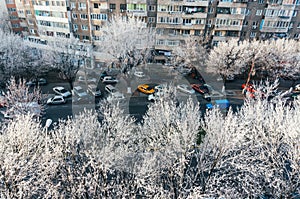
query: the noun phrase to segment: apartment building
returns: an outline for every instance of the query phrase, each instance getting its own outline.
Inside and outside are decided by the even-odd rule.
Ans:
[[[6,2],[4,1],[0,1],[0,29],[3,30],[11,30],[11,24],[9,20],[8,9],[7,11]]]
[[[200,41],[205,41],[213,46],[233,38],[244,40],[251,39],[290,38],[299,39],[300,27],[300,0],[18,0],[15,4],[15,0],[6,0],[6,5],[12,20],[16,19],[12,25],[15,31],[20,33],[36,41],[43,42],[54,40],[55,37],[68,37],[72,34],[82,41],[96,46],[101,38],[101,27],[114,15],[124,15],[138,17],[146,21],[148,25],[157,29],[156,44],[156,49],[168,52],[187,38],[191,36]]]
[[[23,28],[20,23],[22,21],[19,18],[16,5],[15,0],[5,0],[6,7],[8,15],[8,18],[3,20],[7,20],[10,22],[8,23],[11,27],[13,32],[17,33],[18,34],[22,34]],[[3,9],[4,11],[4,8]]]

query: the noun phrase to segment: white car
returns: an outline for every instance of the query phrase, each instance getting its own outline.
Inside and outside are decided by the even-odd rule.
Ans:
[[[134,74],[135,76],[140,78],[145,77],[145,74],[141,71],[135,71]]]
[[[101,91],[98,89],[96,84],[89,84],[88,87],[87,92],[91,94],[95,97],[100,97],[101,95]]]
[[[154,101],[159,99],[159,98],[165,94],[163,89],[156,89],[155,93],[149,95],[148,97],[148,101],[154,102]]]
[[[182,92],[190,94],[194,94],[195,92],[196,91],[189,86],[190,85],[184,84],[179,84],[181,85],[177,85],[177,89]]]
[[[59,86],[58,87],[54,87],[53,90],[56,94],[61,95],[66,98],[71,96],[71,92],[64,88],[65,87]]]
[[[104,83],[109,83],[107,84],[112,83],[118,83],[118,80],[115,78],[111,76],[105,76],[102,81]]]
[[[295,84],[294,91],[300,91],[300,84],[297,84],[296,86]]]
[[[88,96],[88,95],[83,89],[81,86],[77,86],[73,88],[73,93],[80,98],[83,98]]]
[[[121,100],[125,99],[125,96],[121,93],[117,91],[118,92],[113,93],[107,97],[107,101],[112,102],[112,101]]]
[[[85,77],[87,76],[79,76],[78,81],[81,82],[93,83],[97,83],[97,79],[95,78],[91,78],[89,79]]]
[[[47,103],[48,105],[53,104],[65,104],[66,102],[65,98],[63,96],[59,95],[52,97],[47,100]]]
[[[114,86],[110,85],[106,85],[105,87],[105,91],[109,93],[110,94],[117,92],[117,90]]]

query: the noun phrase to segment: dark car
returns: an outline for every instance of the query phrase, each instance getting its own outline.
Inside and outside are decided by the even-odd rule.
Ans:
[[[209,92],[209,91],[208,87],[202,84],[191,84],[191,86],[194,90],[203,95],[206,94],[210,93]]]
[[[33,86],[40,85],[38,86],[46,85],[47,84],[47,80],[44,78],[37,78],[39,79],[34,79],[27,82],[26,81],[26,86]]]

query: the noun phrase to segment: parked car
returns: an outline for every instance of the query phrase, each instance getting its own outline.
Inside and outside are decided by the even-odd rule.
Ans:
[[[86,78],[86,76],[79,76],[78,79],[79,82],[96,83],[97,83],[97,79],[95,78]]]
[[[56,94],[61,95],[66,98],[71,96],[71,92],[66,89],[65,88],[61,86],[56,86],[58,87],[54,87],[53,90]]]
[[[105,91],[109,93],[110,94],[117,92],[117,90],[114,86],[110,85],[106,85],[105,87]]]
[[[26,102],[22,103],[17,103],[13,106],[15,107],[11,107],[12,109],[1,112],[4,114],[4,118],[8,119],[12,119],[16,117],[16,115],[22,114],[24,113],[28,113],[32,115],[34,117],[39,117],[41,114],[41,109],[39,104],[37,103],[39,102]]]
[[[79,97],[79,98],[83,98],[88,96],[88,95],[83,89],[81,86],[77,86],[73,88],[73,94]]]
[[[7,102],[4,96],[0,96],[0,108],[2,108],[6,106],[7,106]]]
[[[125,96],[121,93],[118,91],[116,92],[115,92],[111,94],[107,97],[107,101],[113,102],[111,101],[121,100],[125,99]]]
[[[147,84],[140,84],[142,85],[138,85],[138,90],[143,93],[146,94],[153,94],[155,92],[154,88],[151,87]]]
[[[209,91],[207,87],[208,86],[206,86],[203,84],[191,84],[191,86],[194,90],[203,95],[206,93],[209,93]]]
[[[54,104],[52,105],[57,104],[65,104],[66,102],[65,98],[61,95],[57,95],[53,97],[52,97],[47,100],[47,104],[49,105]]]
[[[294,86],[294,91],[299,92],[300,92],[300,84],[298,84]]]
[[[153,102],[157,100],[162,96],[164,95],[164,92],[162,91],[158,91],[160,92],[156,92],[154,93],[149,95],[148,98],[149,101]]]
[[[105,76],[102,81],[104,83],[110,84],[117,83],[118,83],[118,80],[115,78],[111,76]]]
[[[31,80],[25,83],[27,87],[28,86],[36,86],[36,84],[40,86],[45,85],[47,84],[47,80],[44,78],[40,78],[32,80]]]
[[[182,92],[190,94],[194,94],[195,92],[196,91],[192,89],[189,85],[185,84],[179,84],[181,85],[177,85],[177,89]]]
[[[101,92],[97,87],[97,85],[93,84],[89,84],[88,87],[87,92],[91,94],[96,97],[100,97],[101,96]]]
[[[145,75],[142,71],[135,71],[134,74],[134,76],[141,78],[146,76]]]

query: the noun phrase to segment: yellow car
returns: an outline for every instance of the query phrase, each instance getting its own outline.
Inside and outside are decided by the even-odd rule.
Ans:
[[[153,88],[146,84],[142,84],[138,86],[138,90],[143,93],[148,94],[153,94],[155,92],[154,88]]]

